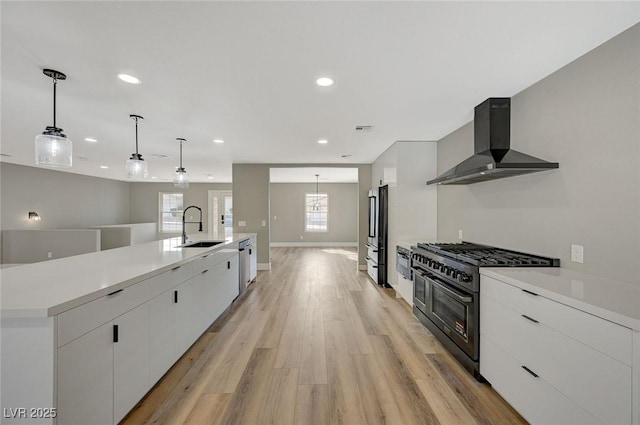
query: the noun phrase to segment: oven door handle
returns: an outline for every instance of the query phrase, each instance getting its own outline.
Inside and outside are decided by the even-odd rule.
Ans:
[[[414,267],[410,267],[411,271],[413,271],[414,275],[417,275],[426,280],[426,279],[430,279],[429,276],[422,272],[421,270]]]
[[[443,291],[445,292],[452,297],[460,301],[460,302],[467,303],[467,304],[472,302],[472,297],[468,296],[462,295],[452,290],[441,284],[430,278],[433,284]]]

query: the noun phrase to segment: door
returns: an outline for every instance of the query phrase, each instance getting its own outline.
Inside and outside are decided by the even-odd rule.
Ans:
[[[118,423],[135,405],[145,394],[150,387],[149,376],[149,303],[145,303],[116,318],[113,322],[114,332],[113,357],[114,373],[113,377],[114,423]]]
[[[113,340],[112,321],[97,328],[59,348],[57,363],[58,370],[57,377],[57,390],[58,424],[80,424],[113,425]]]
[[[150,374],[150,383],[152,384],[158,381],[173,364],[182,353],[177,353],[176,348],[176,305],[177,301],[173,288],[157,296],[149,301],[149,315],[150,319],[149,328],[149,346],[150,356],[149,360]]]
[[[222,239],[229,235],[233,232],[233,218],[232,195],[232,191],[210,190],[209,193],[209,228],[214,237]]]

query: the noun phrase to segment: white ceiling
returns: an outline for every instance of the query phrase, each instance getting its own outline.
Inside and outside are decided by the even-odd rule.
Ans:
[[[471,120],[473,107],[490,96],[511,96],[640,21],[640,2],[237,2],[55,2],[1,2],[2,93],[1,153],[3,161],[34,166],[33,138],[52,122],[52,83],[40,70],[49,67],[67,73],[68,79],[58,84],[58,124],[74,143],[74,165],[70,172],[124,180],[124,162],[134,150],[134,124],[128,114],[140,114],[146,119],[140,124],[140,151],[149,163],[150,176],[170,180],[178,161],[177,137],[186,137],[184,164],[192,181],[231,181],[231,163],[370,163],[396,140],[437,140]],[[123,71],[141,78],[141,85],[127,85],[115,77]],[[335,86],[321,89],[313,82],[322,74],[335,78]],[[375,125],[373,132],[355,132],[355,125]],[[211,143],[214,137],[226,140],[222,146]],[[171,159],[158,159],[151,154],[169,154]],[[84,137],[97,137],[98,143],[86,143]],[[316,144],[321,137],[330,141],[327,145]]]

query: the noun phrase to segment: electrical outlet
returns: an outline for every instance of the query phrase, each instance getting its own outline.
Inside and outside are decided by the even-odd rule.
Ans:
[[[458,230],[458,239],[461,240],[463,239],[463,232],[462,230]]]
[[[262,220],[261,223],[262,227],[266,227],[266,220]]]
[[[274,215],[273,218],[274,222],[275,221],[277,220],[277,216]]]
[[[571,260],[572,262],[583,263],[583,246],[581,245],[576,245],[572,244],[571,247]]]
[[[47,255],[47,256],[50,260],[52,257],[52,252],[48,252]]]
[[[246,221],[239,221],[238,224],[239,227],[246,227]]]
[[[301,234],[300,239],[303,240],[303,236]]]

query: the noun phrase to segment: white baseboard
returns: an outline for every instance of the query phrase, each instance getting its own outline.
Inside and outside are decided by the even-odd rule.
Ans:
[[[272,247],[355,247],[359,246],[357,242],[271,242],[270,245]]]
[[[267,271],[271,270],[271,266],[270,263],[258,263],[257,266],[257,270],[267,270]]]
[[[358,270],[364,271],[368,270],[368,267],[365,263],[365,265],[360,265],[358,266]]]

